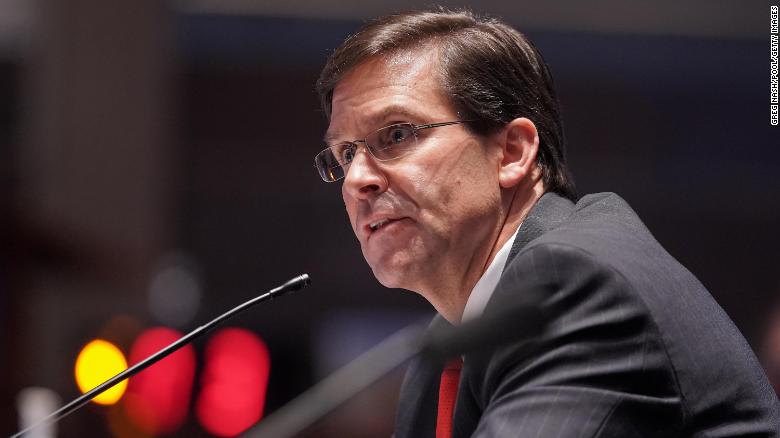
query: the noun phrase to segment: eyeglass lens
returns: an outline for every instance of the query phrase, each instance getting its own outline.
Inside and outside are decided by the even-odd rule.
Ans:
[[[357,149],[357,142],[363,142],[373,157],[380,161],[385,161],[398,158],[407,153],[416,142],[415,128],[412,124],[405,123],[393,125],[380,129],[368,136],[365,140],[338,144],[325,149],[315,157],[315,164],[323,180],[332,182],[344,177],[347,167],[354,157]]]

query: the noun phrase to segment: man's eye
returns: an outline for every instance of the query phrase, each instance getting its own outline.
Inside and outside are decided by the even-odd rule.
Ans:
[[[407,140],[412,134],[411,128],[404,126],[396,126],[390,128],[388,137],[391,144],[396,144],[401,143]]]
[[[351,162],[355,155],[355,145],[342,145],[337,155],[341,164],[345,164]]]

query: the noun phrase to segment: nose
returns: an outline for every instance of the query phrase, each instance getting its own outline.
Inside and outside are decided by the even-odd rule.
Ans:
[[[387,188],[387,179],[374,158],[370,154],[363,144],[357,148],[355,156],[349,165],[343,183],[342,189],[345,194],[357,199],[367,199],[380,193],[384,192]]]

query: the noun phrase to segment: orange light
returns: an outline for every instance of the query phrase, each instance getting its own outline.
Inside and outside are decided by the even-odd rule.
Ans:
[[[97,339],[90,342],[82,349],[77,358],[75,366],[75,376],[77,384],[82,393],[86,393],[106,380],[123,371],[127,368],[127,362],[123,354],[116,346],[105,340]],[[116,403],[124,394],[128,381],[125,379],[91,400],[98,404],[109,405]]]

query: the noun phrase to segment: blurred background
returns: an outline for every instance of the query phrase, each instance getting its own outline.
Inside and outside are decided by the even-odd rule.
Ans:
[[[73,437],[204,436],[234,436],[394,331],[433,312],[426,301],[410,292],[385,289],[372,278],[343,210],[339,185],[321,183],[312,164],[327,125],[314,92],[315,80],[329,53],[367,19],[395,11],[428,7],[428,2],[194,0],[105,2],[98,0],[44,1],[0,0],[0,360],[0,433],[8,436],[37,413],[50,411],[80,394],[76,374],[97,375],[93,367],[136,361],[224,311],[305,271],[313,276],[312,288],[253,309],[134,379],[114,400],[89,405],[60,422],[47,436]],[[476,11],[498,15],[530,36],[549,62],[557,83],[567,129],[569,159],[580,194],[613,190],[628,200],[662,244],[709,288],[765,363],[770,375],[780,375],[780,324],[772,324],[778,290],[780,131],[769,124],[769,2],[689,1],[513,2],[492,0],[471,4]],[[398,388],[403,370],[396,371],[308,430],[306,437],[390,436]],[[461,2],[441,2],[448,7],[470,6]]]

